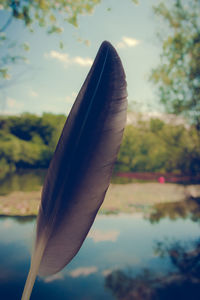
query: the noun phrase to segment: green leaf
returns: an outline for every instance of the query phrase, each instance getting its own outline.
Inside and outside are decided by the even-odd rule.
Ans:
[[[25,41],[22,45],[22,46],[25,51],[29,51],[30,49],[30,45],[26,42]]]
[[[62,49],[64,48],[64,45],[62,41],[60,41],[59,44],[59,48]]]
[[[78,27],[77,18],[75,15],[67,19],[69,23],[76,27]]]

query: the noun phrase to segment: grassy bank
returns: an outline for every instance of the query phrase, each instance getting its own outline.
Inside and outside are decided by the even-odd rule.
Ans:
[[[183,201],[190,196],[196,197],[200,196],[200,185],[190,185],[186,186],[174,184],[144,183],[131,183],[127,184],[111,184],[104,202],[99,213],[107,214],[120,213],[118,212],[129,213],[133,213],[136,211],[142,211],[160,203],[169,203]],[[15,216],[22,216],[37,215],[39,204],[40,202],[41,190],[37,191],[28,192],[16,191],[4,196],[0,196],[0,215]]]

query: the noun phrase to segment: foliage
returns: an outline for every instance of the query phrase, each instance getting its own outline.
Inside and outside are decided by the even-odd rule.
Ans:
[[[67,22],[75,27],[78,27],[78,17],[81,15],[91,14],[96,6],[102,1],[100,0],[58,0],[54,1],[48,0],[33,0],[29,1],[23,0],[0,0],[0,10],[8,11],[8,18],[0,29],[0,49],[6,48],[7,55],[0,55],[0,81],[3,79],[9,79],[11,76],[9,69],[11,63],[17,63],[26,60],[25,56],[20,52],[25,51],[29,51],[29,45],[25,42],[17,49],[17,43],[13,43],[13,41],[9,41],[5,33],[6,29],[11,23],[13,19],[21,21],[32,33],[35,26],[39,26],[44,28],[48,34],[56,33],[58,34],[62,33],[63,29],[61,25],[62,21]],[[131,0],[134,4],[138,4],[139,0]],[[60,44],[60,48],[63,49],[63,44],[61,40]]]
[[[134,274],[125,270],[115,270],[109,273],[105,278],[105,286],[113,295],[114,299],[123,300],[130,300],[134,299],[141,300],[156,300],[177,299],[179,298],[183,300],[190,299],[196,300],[200,298],[199,278],[200,272],[200,265],[199,261],[200,257],[200,241],[199,240],[189,240],[189,242],[182,242],[178,240],[175,240],[171,242],[168,240],[156,242],[155,253],[157,255],[162,259],[164,258],[170,260],[172,265],[170,271],[159,272],[153,268],[147,268],[138,273]],[[161,261],[159,264],[165,264],[166,260]]]
[[[10,71],[10,67],[14,64],[25,62],[27,61],[25,55],[29,48],[27,43],[24,43],[19,47],[16,42],[13,41],[7,38],[5,33],[0,32],[0,51],[1,49],[0,56],[0,83],[3,81],[1,80],[6,80],[10,79],[11,75]],[[0,84],[0,88],[3,86]],[[2,53],[6,53],[5,55]]]
[[[200,170],[200,144],[197,130],[193,127],[187,129],[182,125],[177,125],[167,124],[158,119],[152,119],[148,122],[141,122],[136,126],[128,125],[125,130],[124,137],[121,147],[116,166],[117,171],[148,172],[171,172],[176,173],[197,174]]]
[[[25,41],[22,45],[18,46],[16,42],[9,40],[5,33],[6,29],[11,23],[13,19],[18,19],[22,21],[27,28],[33,31],[34,25],[39,25],[40,27],[44,27],[49,34],[56,33],[61,33],[63,30],[59,23],[63,20],[71,24],[76,27],[78,26],[78,16],[82,14],[91,14],[94,8],[102,0],[75,0],[77,1],[59,0],[55,1],[45,0],[38,1],[38,0],[27,1],[23,0],[0,0],[0,4],[1,10],[8,11],[8,18],[5,23],[0,29],[0,48],[2,53],[6,51],[6,55],[1,54],[0,59],[0,81],[3,79],[10,79],[11,75],[9,71],[10,66],[14,63],[19,63],[26,60],[25,55],[20,52],[29,50],[29,46]],[[62,41],[60,45],[62,48]]]
[[[179,218],[186,219],[190,219],[194,221],[195,222],[199,222],[200,220],[200,212],[199,197],[195,198],[190,196],[188,199],[182,201],[178,201],[167,203],[158,203],[154,205],[152,211],[149,216],[149,219],[152,224],[160,222],[160,220],[165,219],[163,218],[168,218],[172,220],[181,219]]]
[[[62,30],[58,23],[59,15],[63,15],[65,21],[77,26],[77,16],[81,14],[92,13],[94,6],[101,2],[98,0],[75,0],[77,1],[59,0],[55,1],[45,0],[38,1],[38,0],[29,1],[21,0],[0,0],[1,5],[4,10],[10,10],[11,16],[17,19],[21,19],[25,25],[30,27],[33,23],[37,23],[40,27],[47,27],[47,32],[51,33],[55,32],[60,33]]]
[[[49,162],[55,149],[60,133],[65,121],[65,115],[44,114],[40,117],[27,113],[20,116],[2,117],[0,119],[0,139],[1,143],[0,154],[0,176],[1,178],[11,171],[17,168],[31,168],[48,167]]]
[[[151,72],[151,80],[157,85],[161,102],[164,104],[168,111],[177,114],[183,114],[188,117],[191,122],[195,124],[198,130],[200,130],[200,17],[199,19],[200,4],[199,0],[174,0],[169,1],[161,1],[158,5],[154,7],[154,12],[161,20],[165,27],[159,26],[159,35],[162,45],[161,64]]]
[[[177,125],[167,124],[159,119],[152,119],[145,122],[140,121],[135,126],[129,125],[126,127],[123,140],[116,165],[115,171],[148,172],[167,172],[191,174],[197,174],[200,170],[200,146],[197,131],[193,126],[187,129],[182,125]],[[7,174],[17,169],[26,168],[47,168],[55,148],[66,118],[64,115],[57,115],[46,113],[41,116],[37,116],[32,114],[25,113],[20,116],[0,116],[0,177],[2,178]]]

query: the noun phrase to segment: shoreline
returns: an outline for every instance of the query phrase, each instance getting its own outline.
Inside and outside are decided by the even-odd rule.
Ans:
[[[192,197],[200,197],[200,185],[190,185],[184,186],[179,184],[165,183],[163,184],[150,182],[152,183],[139,183],[117,184],[111,184],[109,188],[104,201],[100,209],[99,214],[105,214],[133,213],[141,211],[145,212],[153,208],[153,206],[165,203],[174,203],[184,201]],[[28,192],[16,191],[4,196],[0,196],[0,216],[27,217],[33,217],[37,216],[39,206],[41,197],[41,189],[37,191]]]

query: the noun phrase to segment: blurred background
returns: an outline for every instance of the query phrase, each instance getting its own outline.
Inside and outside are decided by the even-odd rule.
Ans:
[[[20,299],[28,269],[35,221],[37,214],[42,186],[48,166],[70,109],[91,66],[99,47],[104,40],[110,41],[119,53],[126,73],[128,88],[128,107],[127,122],[122,143],[108,193],[95,222],[81,250],[72,262],[62,271],[56,275],[37,279],[31,299],[104,299],[135,300],[178,299],[200,299],[200,236],[199,232],[200,214],[200,20],[200,0],[194,0],[75,0],[0,0],[0,261],[0,299]]]

